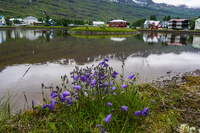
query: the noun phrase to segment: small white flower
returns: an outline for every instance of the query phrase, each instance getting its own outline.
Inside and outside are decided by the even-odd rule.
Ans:
[[[180,129],[184,132],[189,132],[190,130],[189,126],[186,124],[181,124]]]
[[[190,127],[190,131],[194,132],[196,129],[195,127]]]
[[[198,129],[198,132],[200,133],[200,129]]]

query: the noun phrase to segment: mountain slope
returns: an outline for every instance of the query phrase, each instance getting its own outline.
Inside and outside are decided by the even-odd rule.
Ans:
[[[150,0],[55,0],[15,0],[15,2],[11,2],[14,0],[0,0],[0,14],[7,16],[18,16],[25,17],[31,15],[37,17],[42,17],[46,16],[40,11],[42,10],[48,15],[52,18],[66,18],[73,19],[96,20],[105,20],[109,21],[110,19],[121,18],[125,18],[125,20],[131,21],[131,22],[141,18],[145,18],[148,19],[150,15],[156,15],[158,19],[162,19],[166,16],[171,15],[172,18],[180,17],[181,18],[191,18],[199,16],[200,9],[191,9],[184,7],[179,7],[171,6],[164,4],[157,4]]]

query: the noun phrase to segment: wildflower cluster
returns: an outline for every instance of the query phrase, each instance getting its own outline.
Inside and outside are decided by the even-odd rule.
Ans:
[[[74,103],[84,104],[83,103],[78,101],[83,101],[87,98],[96,99],[99,103],[103,103],[101,105],[106,104],[101,100],[106,97],[107,100],[109,96],[117,97],[116,98],[121,95],[125,95],[127,90],[132,85],[129,85],[135,76],[134,74],[129,75],[127,79],[128,80],[124,80],[122,75],[121,78],[122,85],[115,86],[117,85],[116,80],[115,80],[119,74],[117,73],[119,72],[114,71],[113,68],[108,65],[109,60],[110,59],[106,58],[96,66],[88,67],[81,69],[77,67],[70,73],[71,77],[73,81],[71,84],[73,89],[69,91],[70,90],[67,90],[63,93],[61,93],[61,90],[57,89],[57,91],[52,91],[51,93],[51,97],[53,100],[49,103],[51,104],[46,104],[43,106],[43,110],[44,109],[48,107],[51,111],[52,110],[54,109],[56,104],[68,105],[66,106],[71,107],[72,107]],[[117,109],[127,112],[133,109],[125,105],[117,105],[116,103],[113,105],[112,101],[107,101],[107,108],[108,115],[104,118],[104,122],[109,123],[110,123],[113,114],[111,113],[113,112]],[[150,114],[149,113],[149,108],[147,107],[142,110],[143,111],[137,110],[139,111],[134,111],[135,113],[135,117],[138,117],[142,115],[145,117]],[[97,127],[101,127],[101,132],[103,132],[107,129],[103,126],[105,123],[103,124],[99,124],[95,126]],[[68,83],[68,81],[67,77],[65,76],[63,81],[67,81],[63,83],[64,88],[66,88],[66,83]],[[115,109],[110,107],[115,106]],[[136,91],[133,93],[135,94],[138,92]],[[121,106],[118,109],[117,106]]]

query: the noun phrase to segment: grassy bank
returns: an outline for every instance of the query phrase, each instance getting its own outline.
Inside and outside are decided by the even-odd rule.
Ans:
[[[76,67],[70,74],[73,82],[69,84],[67,76],[61,77],[62,82],[62,86],[53,88],[43,85],[42,84],[43,105],[37,106],[34,105],[34,101],[32,101],[32,108],[21,114],[20,113],[9,118],[8,113],[2,111],[0,116],[4,116],[4,119],[0,118],[0,130],[3,132],[77,132],[122,132],[126,133],[131,132],[151,132],[155,133],[166,132],[180,132],[187,129],[179,129],[180,125],[184,122],[186,122],[191,126],[198,128],[198,119],[198,114],[196,114],[192,121],[188,121],[185,117],[190,118],[194,114],[188,114],[183,111],[183,108],[187,110],[193,100],[187,98],[184,96],[190,94],[193,98],[197,97],[195,86],[199,85],[199,77],[185,77],[184,81],[187,83],[183,85],[179,85],[173,82],[167,85],[161,85],[156,83],[152,84],[146,84],[136,85],[137,79],[137,75],[132,74],[126,77],[113,70],[113,68],[108,65],[109,59],[107,58],[96,66],[81,68]],[[45,90],[49,88],[52,93],[50,98],[45,97]],[[194,113],[199,111],[199,105],[195,103],[192,107]],[[124,62],[122,59],[122,68],[125,66]],[[68,83],[71,89],[67,87]],[[191,81],[191,84],[186,81]]]
[[[137,34],[131,35],[126,35],[128,34],[120,35],[115,35],[117,34],[111,35],[107,35],[97,34],[93,35],[83,34],[70,34],[73,36],[83,38],[109,38],[114,37],[118,38],[129,37],[134,36]]]
[[[71,31],[77,31],[78,32],[82,31],[86,31],[101,32],[137,32],[137,30],[135,30],[128,28],[119,28],[105,27],[95,27],[83,26],[85,27],[81,27],[71,28]]]

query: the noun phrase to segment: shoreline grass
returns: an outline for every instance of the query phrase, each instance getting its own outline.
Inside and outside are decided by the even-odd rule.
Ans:
[[[99,32],[137,32],[137,30],[135,30],[128,28],[119,28],[105,27],[95,27],[83,26],[85,27],[81,27],[71,28],[71,31],[76,31],[77,32],[84,31]]]
[[[157,84],[147,84],[136,85],[137,77],[133,74],[127,77],[122,74],[119,79],[115,79],[120,75],[108,65],[109,59],[107,58],[96,66],[81,68],[76,67],[70,74],[73,79],[73,83],[69,83],[67,76],[60,77],[63,83],[61,87],[50,88],[51,92],[51,98],[50,100],[45,96],[44,89],[49,88],[42,85],[42,91],[44,106],[35,106],[32,100],[32,109],[28,110],[21,115],[13,115],[9,119],[7,114],[4,114],[6,119],[0,120],[1,124],[0,131],[5,132],[80,132],[152,132],[156,133],[165,132],[181,132],[179,126],[184,122],[183,113],[178,107],[187,101],[181,101],[188,92],[188,86],[190,86],[191,92],[195,91],[191,85],[192,84],[187,84],[178,88],[176,83],[173,83],[168,86],[161,87]],[[200,83],[190,77],[185,77],[185,80],[191,80],[194,86]],[[198,111],[198,105],[195,105],[195,111]],[[191,123],[187,123],[191,126],[198,126]],[[70,84],[71,89],[67,88],[67,84]],[[122,69],[125,64],[122,59]]]

